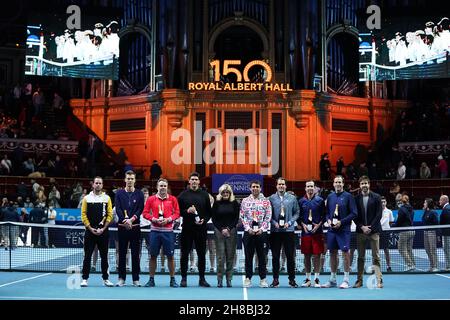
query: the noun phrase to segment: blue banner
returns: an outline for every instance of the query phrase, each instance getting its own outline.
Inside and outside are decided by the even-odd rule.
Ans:
[[[422,210],[414,210],[414,221],[413,219],[414,225],[421,225],[422,223],[422,218],[424,211]],[[398,212],[398,210],[392,210],[395,221],[397,220]],[[440,217],[441,211],[443,210],[434,210],[437,212],[438,216],[439,217]]]
[[[55,221],[81,221],[81,209],[77,208],[78,209],[55,208],[54,208],[57,214]],[[29,214],[32,209],[32,208],[28,208],[26,209]],[[19,215],[20,213],[21,208],[17,208]]]
[[[249,195],[251,193],[250,188],[250,183],[255,180],[261,182],[261,188],[263,188],[263,176],[255,174],[212,174],[212,193],[218,193],[220,187],[224,184],[228,184],[232,187],[234,194],[245,194]]]

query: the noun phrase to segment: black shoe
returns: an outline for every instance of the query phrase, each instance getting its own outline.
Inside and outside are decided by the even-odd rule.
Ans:
[[[217,286],[218,288],[222,288],[223,286],[223,281],[222,280],[218,280]]]
[[[199,286],[202,287],[210,287],[210,284],[204,279],[200,279],[199,282]]]
[[[183,277],[180,283],[180,287],[187,287],[187,280],[184,278]]]
[[[232,281],[230,280],[226,280],[226,285],[228,288],[232,287]]]
[[[290,280],[289,282],[289,286],[293,288],[298,288],[298,285],[295,280]]]
[[[176,288],[180,287],[179,286],[176,281],[175,278],[172,278],[170,281],[170,287]]]
[[[150,277],[149,281],[143,286],[146,287],[155,287],[155,285],[154,278],[152,277]]]
[[[391,267],[387,267],[387,272],[392,272],[392,268]]]
[[[273,281],[271,285],[270,284],[270,288],[278,288],[279,286],[279,280],[277,279],[273,279]]]

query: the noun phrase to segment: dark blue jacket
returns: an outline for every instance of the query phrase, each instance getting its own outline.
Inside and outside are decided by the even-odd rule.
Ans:
[[[438,219],[438,215],[436,211],[432,210],[424,210],[423,216],[422,217],[422,221],[424,225],[438,225],[439,223]]]
[[[341,227],[337,230],[331,228],[330,232],[351,232],[351,225],[352,221],[357,217],[357,210],[354,198],[350,193],[344,191],[338,194],[333,192],[327,197],[327,201],[326,210],[327,220],[332,220],[335,209],[337,204],[339,205],[338,210],[339,219],[341,223]]]
[[[312,215],[312,219],[314,224],[323,223],[326,221],[325,208],[324,200],[320,197],[316,195],[310,200],[309,200],[306,195],[304,197],[299,199],[300,215],[299,219],[298,219],[296,224],[301,225],[302,222],[306,224],[308,223],[309,214],[309,210],[311,209]],[[323,233],[321,226],[316,232],[317,235]],[[304,235],[308,235],[308,233],[302,232],[302,236]]]
[[[128,192],[123,189],[116,191],[115,200],[115,207],[116,213],[118,217],[118,224],[122,223],[125,218],[124,210],[127,210],[128,219],[129,218],[135,217],[133,224],[140,225],[140,216],[144,208],[144,196],[141,190],[135,189],[135,192]]]

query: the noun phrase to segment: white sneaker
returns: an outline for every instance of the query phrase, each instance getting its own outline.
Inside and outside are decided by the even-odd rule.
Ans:
[[[252,286],[252,284],[251,279],[247,278],[245,278],[243,286],[244,288],[248,288]]]
[[[321,288],[320,282],[318,278],[317,277],[314,281],[314,288]]]
[[[339,287],[341,289],[347,289],[349,288],[349,284],[347,280],[344,280]]]
[[[302,282],[301,287],[310,287],[311,285],[311,280],[309,279],[305,279],[303,283]]]
[[[88,285],[88,280],[84,279],[83,279],[80,284],[81,287],[87,287]]]
[[[433,268],[429,271],[434,272],[439,272],[439,269],[437,268]]]
[[[138,281],[133,281],[133,286],[136,287],[141,287],[142,286],[140,282]]]
[[[109,280],[107,279],[103,281],[104,285],[108,287],[114,287],[114,284]]]
[[[119,280],[116,285],[118,287],[122,287],[126,285],[124,280],[123,279],[119,279]]]
[[[266,279],[264,278],[265,279],[261,279],[260,282],[259,287],[264,288],[268,288],[269,286]]]

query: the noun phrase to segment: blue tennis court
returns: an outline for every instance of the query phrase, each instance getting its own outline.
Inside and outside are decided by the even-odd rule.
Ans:
[[[232,288],[204,288],[198,287],[198,275],[188,276],[188,288],[169,288],[169,275],[155,275],[156,288],[132,287],[130,276],[127,280],[127,286],[110,288],[103,286],[100,274],[92,274],[89,280],[89,288],[70,289],[76,281],[72,282],[69,274],[55,273],[1,272],[0,277],[0,300],[7,300],[159,300],[232,300],[236,301],[255,300],[433,300],[450,299],[450,274],[390,274],[384,275],[385,289],[370,289],[366,286],[369,275],[365,275],[365,286],[361,288],[344,290],[337,288],[291,288],[287,286],[288,281],[287,276],[282,276],[280,280],[281,286],[277,288],[258,288],[259,277],[253,277],[253,288],[242,288],[243,276],[234,276]],[[206,277],[211,285],[216,285],[216,278],[213,274]],[[325,282],[329,276],[324,274],[320,281]],[[117,282],[117,274],[110,277],[113,282]],[[140,282],[145,282],[149,276],[143,275]],[[350,280],[352,284],[356,279],[356,275],[351,275]],[[303,275],[298,275],[297,280],[301,282]],[[342,280],[342,275],[338,275],[338,282]],[[271,282],[271,275],[267,278]]]

